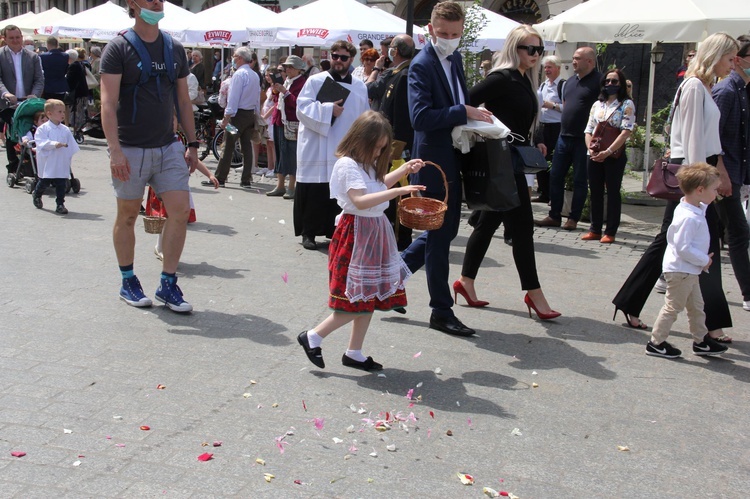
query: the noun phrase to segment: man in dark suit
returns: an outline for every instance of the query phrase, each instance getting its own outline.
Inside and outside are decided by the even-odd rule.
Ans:
[[[408,102],[414,133],[412,157],[434,162],[440,165],[446,175],[448,184],[448,208],[441,229],[426,231],[403,252],[404,261],[413,272],[425,265],[431,308],[430,327],[449,334],[469,336],[476,332],[457,319],[452,311],[453,299],[448,282],[450,244],[457,234],[461,208],[461,193],[459,153],[452,146],[451,132],[454,127],[466,124],[468,119],[491,122],[491,112],[466,105],[469,101],[461,57],[456,49],[463,33],[464,15],[462,7],[457,2],[443,1],[434,6],[428,26],[431,42],[411,61],[408,77]],[[428,166],[414,175],[413,183],[426,185],[425,196],[442,200],[446,196],[442,176],[436,169]]]
[[[23,36],[20,28],[14,25],[8,25],[0,32],[7,46],[0,48],[0,96],[10,105],[0,112],[0,118],[10,126],[14,111],[19,98],[33,98],[41,95],[44,88],[44,76],[38,54],[23,49]],[[16,143],[6,139],[6,150],[8,161],[7,172],[15,172],[18,164],[18,159],[15,149]]]
[[[45,79],[43,97],[45,99],[53,99],[64,100],[65,95],[69,90],[66,75],[69,64],[69,58],[67,53],[59,48],[57,37],[51,36],[47,40],[47,45],[48,51],[40,56],[43,71]]]
[[[393,139],[406,143],[402,157],[406,161],[410,160],[414,133],[409,116],[408,95],[408,69],[415,52],[414,40],[408,35],[402,34],[393,38],[388,51],[392,63],[391,67],[383,72],[379,65],[385,61],[382,57],[378,60],[368,80],[368,97],[373,101],[378,100],[378,110],[386,116],[393,129]],[[402,225],[397,225],[396,237],[398,249],[403,251],[412,243],[412,229]],[[397,220],[397,199],[392,199],[385,213],[395,228]],[[376,77],[382,72],[382,77]]]

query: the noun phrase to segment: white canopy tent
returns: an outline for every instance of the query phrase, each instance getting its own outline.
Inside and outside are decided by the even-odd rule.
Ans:
[[[41,26],[61,22],[73,16],[70,14],[55,7],[36,14],[32,17],[26,18],[18,22],[17,24],[22,30],[24,34],[40,35],[37,29]]]
[[[37,15],[33,12],[26,12],[26,13],[10,18],[0,21],[0,30],[6,26],[11,25],[15,25],[17,26],[25,20],[28,20],[33,18]]]
[[[277,28],[275,32],[275,42],[280,45],[292,45],[326,47],[338,40],[346,40],[356,45],[363,39],[368,39],[377,44],[388,37],[406,33],[405,21],[395,16],[391,16],[382,11],[377,12],[355,0],[318,0],[296,9],[287,10],[277,15]],[[271,26],[263,26],[264,29],[271,29]]]
[[[724,31],[735,37],[744,33],[750,35],[750,0],[628,0],[625,9],[619,0],[589,0],[549,20],[535,26],[546,40],[557,42],[640,43],[651,43],[654,50],[658,43],[680,43],[699,42],[715,32]],[[650,141],[655,64],[650,65],[645,139],[647,145]],[[644,191],[648,180],[649,150],[647,146],[644,158],[645,167],[643,182]]]
[[[106,41],[111,40],[121,31],[133,26],[134,20],[129,17],[126,9],[111,2],[108,2],[98,6],[79,13],[61,21],[55,23],[39,26],[38,34]],[[168,2],[164,2],[165,17],[159,24],[160,28],[174,35],[174,30],[185,26],[192,17],[197,15]]]
[[[220,46],[235,45],[250,41],[256,45],[273,41],[273,29],[278,25],[276,20],[279,15],[274,12],[248,0],[228,0],[228,1],[198,13],[186,24],[180,29],[175,32],[175,37],[186,45],[216,45]],[[254,26],[249,30],[248,25]]]
[[[480,8],[488,22],[479,33],[475,42],[469,50],[473,52],[478,52],[487,49],[493,52],[501,50],[510,31],[521,24],[499,14],[484,8]],[[555,42],[544,40],[546,50],[555,50]]]

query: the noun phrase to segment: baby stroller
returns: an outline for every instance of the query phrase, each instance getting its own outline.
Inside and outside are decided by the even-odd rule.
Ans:
[[[30,195],[34,190],[38,181],[38,176],[35,153],[33,149],[35,145],[34,141],[30,141],[24,144],[21,139],[34,126],[33,119],[35,113],[44,110],[45,99],[33,98],[22,101],[14,112],[13,121],[8,133],[8,137],[19,145],[20,149],[19,163],[15,173],[8,173],[6,180],[9,187],[13,188],[17,184],[25,177],[29,177],[25,182],[25,189]],[[80,181],[74,177],[71,170],[71,176],[66,185],[66,192],[72,191],[77,194],[80,190]]]
[[[105,137],[101,121],[101,113],[94,114],[96,115],[88,117],[82,126],[74,132],[74,138],[78,144],[82,144],[84,141],[84,135],[88,135],[93,138],[104,139]]]

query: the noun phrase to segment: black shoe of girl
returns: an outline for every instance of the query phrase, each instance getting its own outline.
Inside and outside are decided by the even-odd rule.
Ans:
[[[345,366],[363,370],[366,371],[378,371],[383,369],[382,365],[376,362],[369,355],[365,361],[358,361],[349,357],[345,354],[343,354],[342,359],[342,364]]]
[[[311,348],[307,337],[307,331],[303,331],[303,332],[299,334],[297,338],[298,342],[303,348],[309,360],[315,365],[320,368],[325,368],[325,364],[322,355],[322,349],[319,347]]]

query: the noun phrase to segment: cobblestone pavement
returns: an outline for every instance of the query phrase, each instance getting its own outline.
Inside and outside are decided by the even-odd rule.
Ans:
[[[622,316],[613,321],[611,299],[655,233],[662,209],[627,206],[616,245],[580,241],[581,231],[536,230],[536,256],[543,287],[552,306],[564,315],[549,323],[528,317],[510,249],[497,234],[477,280],[480,297],[492,304],[483,310],[456,307],[456,315],[479,332],[473,339],[452,338],[428,328],[428,299],[423,271],[410,280],[408,315],[378,314],[373,320],[364,351],[386,366],[381,376],[344,368],[337,360],[346,347],[348,331],[335,332],[324,344],[327,369],[316,369],[304,356],[294,337],[327,315],[326,251],[305,251],[292,232],[292,202],[264,196],[274,183],[264,178],[251,190],[241,190],[236,173],[220,191],[201,187],[196,176],[191,181],[199,221],[191,226],[179,273],[180,285],[196,311],[181,316],[159,307],[135,310],[118,300],[119,276],[111,244],[114,205],[103,142],[87,139],[73,167],[84,189],[68,198],[69,216],[54,215],[51,191],[44,198],[45,210],[34,210],[30,196],[20,189],[0,188],[3,233],[0,252],[0,497],[482,497],[483,486],[525,497],[742,497],[750,488],[748,317],[729,265],[722,268],[734,322],[734,345],[722,359],[704,359],[688,354],[673,362],[643,355],[648,333],[625,328]],[[138,221],[136,271],[149,295],[157,288],[160,263],[153,255],[154,236],[145,234]],[[457,278],[470,227],[463,223],[451,253],[451,278]],[[681,315],[671,339],[679,349],[691,351],[686,319]],[[663,300],[655,293],[644,310],[643,320],[651,325]],[[474,476],[474,486],[461,485],[458,472]],[[389,429],[379,432],[374,422],[387,419]],[[210,461],[198,461],[203,453],[214,454]],[[628,178],[629,189],[641,182]],[[537,218],[546,207],[535,205]]]

